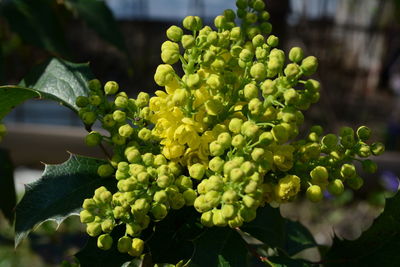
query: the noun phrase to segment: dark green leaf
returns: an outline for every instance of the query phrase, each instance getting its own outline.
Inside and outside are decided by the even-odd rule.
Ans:
[[[123,36],[120,31],[117,23],[112,13],[104,1],[94,0],[67,0],[67,5],[71,6],[79,15],[92,29],[98,33],[100,37],[112,44],[116,47],[122,51],[126,52],[126,48]]]
[[[285,227],[286,231],[285,232],[285,245],[284,250],[291,256],[292,256],[305,249],[317,246],[314,238],[310,232],[301,224],[299,222],[295,222],[290,220],[286,220]]]
[[[89,80],[93,79],[93,75],[90,70],[88,64],[79,64],[73,63],[56,58],[54,58],[38,66],[28,75],[21,81],[20,86],[27,88],[31,88],[39,92],[42,98],[54,100],[76,111],[79,109],[74,102],[78,96],[87,96],[89,91],[87,84]]]
[[[111,234],[113,238],[113,243],[112,247],[108,250],[102,250],[97,247],[97,238],[89,237],[87,243],[83,249],[75,255],[79,262],[81,267],[90,267],[94,266],[99,267],[119,267],[123,265],[128,261],[132,261],[132,257],[126,253],[120,253],[117,248],[117,240],[125,234],[125,227],[121,225],[115,228]],[[133,260],[133,265],[126,265],[129,266],[141,266],[139,265],[134,265],[138,262]]]
[[[0,211],[2,211],[5,217],[12,223],[14,219],[14,210],[16,203],[16,197],[14,181],[13,170],[13,165],[9,155],[8,151],[0,149]]]
[[[362,234],[358,239],[352,241],[346,240],[341,240],[335,236],[332,247],[326,254],[323,262],[327,266],[398,266],[400,259],[400,255],[399,251],[400,245],[400,193],[395,196],[386,200],[386,206],[384,211],[373,223],[371,227],[364,232]]]
[[[47,50],[47,51],[61,55],[69,55],[68,50],[66,46],[66,42],[64,37],[64,33],[55,11],[56,5],[56,1],[48,0],[37,0],[33,1],[29,0],[12,0],[6,2],[4,5],[3,14],[7,19],[12,30],[19,34],[24,41]]]
[[[80,211],[83,200],[93,196],[94,190],[103,185],[112,191],[115,186],[115,181],[112,179],[101,179],[97,174],[97,167],[105,161],[97,159],[79,156],[71,154],[70,158],[62,164],[58,165],[46,165],[42,177],[37,181],[25,186],[25,194],[16,209],[15,240],[17,246],[23,238],[27,236],[34,226],[38,225],[48,220],[54,220],[59,224],[68,216],[76,214]]]
[[[0,86],[0,120],[7,114],[16,106],[20,104],[29,99],[40,96],[41,95],[33,90],[21,87],[15,86]]]
[[[207,230],[198,238],[194,241],[195,245],[195,252],[191,260],[191,266],[239,266],[237,267],[247,266],[247,256],[248,252],[246,244],[240,235],[234,230],[228,227],[220,228],[214,227]]]
[[[254,237],[258,239],[267,245],[273,247],[278,247],[283,248],[284,246],[285,221],[282,217],[278,208],[273,208],[268,205],[258,209],[256,219],[244,225],[241,230],[248,233]]]

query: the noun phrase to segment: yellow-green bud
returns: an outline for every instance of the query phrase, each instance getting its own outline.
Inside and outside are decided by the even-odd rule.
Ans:
[[[111,248],[113,241],[112,237],[108,234],[102,234],[104,235],[100,235],[97,240],[97,245],[100,249],[105,250],[109,250]]]
[[[211,74],[207,79],[207,81],[206,82],[209,87],[214,90],[218,90],[222,88],[223,86],[223,82],[220,76],[216,74]]]
[[[83,122],[87,125],[91,125],[96,121],[97,117],[95,113],[88,111],[90,112],[86,112],[82,113],[81,117]]]
[[[112,176],[115,171],[115,169],[109,164],[103,164],[98,167],[97,172],[100,177],[108,177]]]
[[[252,2],[252,7],[257,11],[261,11],[265,9],[265,2],[262,0],[256,0]]]
[[[261,32],[263,35],[267,35],[271,33],[272,29],[272,27],[271,23],[267,22],[262,22],[264,23],[261,23],[259,27],[260,27],[261,31]]]
[[[239,134],[241,131],[241,127],[244,121],[238,118],[233,118],[229,123],[229,129],[232,133]],[[247,93],[250,95],[250,92]]]
[[[162,175],[158,177],[156,181],[158,186],[161,188],[165,188],[169,186],[171,184],[172,180],[172,178],[170,176],[166,175]]]
[[[196,31],[201,29],[202,27],[202,21],[200,17],[196,16],[189,16],[185,17],[182,23],[184,28],[188,29],[186,30]]]
[[[231,140],[232,140],[231,136],[228,132],[224,132],[220,134],[219,134],[217,138],[217,142],[225,148],[228,148],[231,144]]]
[[[160,86],[164,86],[173,81],[175,72],[171,65],[166,64],[162,64],[157,67],[154,77],[155,82]]]
[[[327,147],[328,149],[332,150],[336,148],[338,140],[336,135],[332,134],[328,134],[322,138],[321,143]]]
[[[248,108],[251,114],[254,115],[258,115],[262,112],[262,108],[263,104],[259,98],[254,98],[252,99],[251,99],[248,105]]]
[[[320,186],[316,185],[313,185],[307,188],[306,195],[309,200],[313,202],[318,202],[322,200],[323,196],[323,194]]]
[[[272,47],[274,47],[278,46],[279,42],[279,38],[273,35],[270,35],[267,40],[267,44]]]
[[[250,70],[250,74],[255,80],[259,81],[265,78],[266,74],[266,69],[264,64],[262,63],[257,63],[253,65]]]
[[[113,119],[117,122],[124,122],[126,119],[126,113],[122,111],[118,110],[116,110],[115,112],[114,110],[112,117],[113,115]]]
[[[362,157],[366,158],[364,157],[369,157],[371,155],[371,151],[369,146],[368,145],[364,143],[360,143],[358,146],[357,150],[356,152],[358,156]]]
[[[235,27],[231,29],[230,39],[234,41],[236,41],[240,39],[241,35],[241,28],[239,27]]]
[[[364,182],[362,178],[358,176],[354,176],[352,177],[351,177],[347,179],[346,180],[347,185],[354,190],[357,190],[361,188]]]
[[[213,212],[212,221],[215,226],[219,226],[222,227],[227,225],[227,219],[224,218],[223,214],[220,209],[219,211],[217,208],[217,210],[213,210]]]
[[[101,228],[101,224],[96,222],[92,222],[87,224],[86,233],[87,231],[88,235],[93,237],[98,236],[101,232],[102,231]]]
[[[122,236],[118,241],[117,247],[119,252],[123,253],[127,253],[131,248],[132,244],[132,240],[131,238],[127,236]]]
[[[232,139],[232,143],[231,143],[235,148],[239,148],[243,147],[246,143],[246,141],[242,134],[239,134],[235,135]]]
[[[264,36],[260,34],[256,35],[254,38],[253,36],[252,42],[254,47],[258,47],[263,45],[264,43]]]
[[[104,86],[104,91],[106,95],[112,95],[117,93],[119,89],[119,86],[117,82],[113,81],[108,81]]]
[[[142,140],[147,141],[150,139],[152,134],[151,135],[151,130],[150,130],[146,128],[142,128],[138,133],[138,137]]]
[[[316,71],[318,67],[318,62],[316,57],[312,56],[309,56],[302,60],[301,66],[300,66],[303,72],[303,74],[308,76],[314,74]]]
[[[81,223],[85,223],[85,224],[93,222],[95,218],[93,214],[92,214],[87,210],[82,210],[80,213],[80,219]]]
[[[97,79],[93,79],[88,82],[88,86],[91,91],[99,92],[101,89],[101,82]]]
[[[225,203],[229,204],[233,204],[237,201],[239,197],[237,193],[235,191],[231,190],[228,190],[224,192],[222,196],[222,201]]]
[[[245,175],[242,169],[238,168],[234,168],[230,171],[229,176],[229,178],[234,182],[241,181],[243,180]]]
[[[179,27],[174,25],[170,27],[169,27],[166,32],[167,37],[172,41],[177,42],[179,42],[181,39],[183,34],[183,30]]]
[[[183,35],[181,41],[182,45],[184,49],[190,49],[195,43],[195,38],[191,35]]]
[[[91,146],[96,146],[100,144],[102,140],[102,138],[101,134],[95,131],[92,131],[85,137],[85,141],[86,145]]]
[[[77,106],[81,108],[86,107],[89,103],[89,101],[87,97],[83,96],[79,96],[77,97],[75,102]]]
[[[185,201],[185,205],[189,206],[193,206],[194,202],[197,197],[197,194],[195,190],[191,189],[188,189],[184,191],[183,194],[182,194]]]
[[[362,141],[366,141],[370,138],[371,134],[371,130],[367,127],[366,126],[362,126],[358,128],[356,133],[357,133],[358,138]]]
[[[152,214],[156,220],[161,220],[166,217],[167,213],[168,213],[168,209],[167,208],[164,204],[157,203],[152,206],[151,211]]]
[[[159,191],[158,191],[154,194],[153,199],[156,202],[164,203],[165,202],[169,199],[168,198],[167,194],[165,190],[161,190]]]
[[[166,49],[161,52],[161,58],[164,63],[172,65],[179,61],[180,56],[179,51]]]
[[[205,106],[207,114],[214,116],[219,115],[222,110],[223,107],[221,102],[217,99],[209,99],[205,104]]]
[[[377,143],[373,143],[370,148],[373,155],[378,156],[384,153],[385,149],[385,147],[382,143],[378,142]]]
[[[219,157],[213,157],[209,162],[209,169],[215,172],[219,173],[223,170],[224,160]]]
[[[246,62],[250,62],[253,58],[253,54],[250,50],[246,49],[242,49],[242,50],[239,55],[239,57],[242,61]]]
[[[291,78],[296,78],[296,76],[300,73],[300,69],[298,65],[295,63],[289,63],[284,70],[286,77]]]
[[[344,187],[343,182],[339,179],[335,179],[329,183],[327,188],[329,192],[330,193],[334,195],[339,195],[343,193],[344,191]]]
[[[349,164],[345,163],[347,164],[343,164],[340,170],[340,173],[343,178],[348,178],[352,177],[356,175],[356,169],[354,165],[353,164]]]
[[[288,141],[289,137],[289,134],[287,130],[283,125],[279,124],[280,125],[276,125],[272,128],[271,132],[275,140],[280,143],[284,143]]]
[[[203,164],[200,163],[196,163],[189,167],[189,173],[191,177],[197,180],[201,180],[202,179],[204,175],[206,170]]]
[[[299,63],[304,57],[304,53],[302,49],[303,48],[298,47],[294,47],[290,50],[289,55],[289,60],[295,63]]]
[[[130,250],[127,252],[132,256],[137,257],[141,255],[143,251],[144,247],[144,241],[138,238],[134,238],[132,241],[132,245]]]
[[[200,217],[201,221],[201,222],[204,226],[209,227],[210,227],[214,226],[213,221],[213,213],[212,211],[208,211],[203,213],[202,212],[201,219]]]
[[[221,29],[225,27],[227,21],[226,20],[225,16],[221,15],[217,16],[214,20],[214,25],[219,29]]]
[[[133,129],[129,124],[125,124],[125,125],[120,126],[118,130],[119,135],[123,136],[121,137],[129,138],[133,133]]]
[[[106,233],[110,233],[113,229],[115,225],[114,221],[111,219],[105,219],[101,224],[102,231]]]
[[[245,136],[251,138],[251,139],[254,138],[259,130],[259,128],[254,122],[250,121],[247,121],[243,123],[241,129],[241,133]]]

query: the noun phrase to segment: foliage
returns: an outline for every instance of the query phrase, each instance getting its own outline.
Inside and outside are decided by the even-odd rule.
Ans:
[[[295,257],[303,250],[318,247],[311,233],[299,223],[283,218],[274,206],[291,201],[303,193],[312,202],[322,201],[324,190],[339,196],[346,186],[358,190],[363,182],[352,162],[361,160],[364,171],[376,172],[376,164],[366,157],[383,153],[383,145],[379,143],[367,144],[371,131],[363,125],[356,130],[343,127],[338,135],[324,134],[321,126],[313,126],[303,139],[297,138],[304,119],[303,112],[319,99],[319,82],[308,77],[316,71],[318,63],[314,56],[305,57],[301,47],[292,48],[288,54],[289,64],[285,65],[285,52],[277,48],[279,39],[271,33],[268,12],[264,11],[264,2],[239,0],[237,12],[227,10],[215,19],[216,32],[203,24],[199,17],[189,16],[182,21],[188,35],[180,27],[172,26],[166,32],[168,39],[162,46],[161,58],[164,63],[157,68],[154,79],[161,88],[153,97],[141,92],[135,100],[122,91],[116,82],[110,81],[103,85],[93,77],[87,64],[77,64],[55,58],[39,66],[16,86],[0,86],[0,119],[15,106],[30,98],[41,98],[54,100],[78,113],[89,133],[85,139],[88,146],[106,145],[114,151],[112,157],[105,160],[73,155],[61,165],[46,165],[42,178],[26,187],[26,192],[16,208],[15,240],[16,246],[37,226],[52,219],[59,224],[69,216],[78,214],[90,237],[84,249],[75,255],[82,266],[247,266],[255,261],[274,266],[309,266],[315,264]],[[354,241],[336,241],[320,262],[327,265],[370,263],[370,255],[374,255],[377,263],[396,261],[399,229],[396,197],[389,200],[385,211],[359,239]],[[26,30],[21,24],[55,22],[30,41],[54,53],[64,53],[64,48],[57,45],[57,34],[52,35],[57,19],[51,16],[38,20],[34,18],[54,5],[52,1],[41,0],[38,9],[32,10],[32,4],[22,0],[8,1],[6,8],[19,19],[8,18],[23,37]],[[112,17],[101,1],[68,0],[64,3],[69,9],[82,15],[100,35],[120,49],[125,49],[117,33],[106,30],[117,26],[105,24],[89,10],[94,9],[108,20]],[[6,159],[0,167],[6,175],[7,187],[12,187],[10,165]],[[92,125],[99,121],[107,134],[91,130]],[[184,74],[181,78],[172,66],[180,61]],[[9,203],[0,207],[11,220]],[[235,25],[236,14],[241,20],[241,26]],[[36,15],[25,18],[24,10]]]

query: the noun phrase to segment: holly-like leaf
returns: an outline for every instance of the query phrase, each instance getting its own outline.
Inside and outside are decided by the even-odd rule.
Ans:
[[[64,32],[56,12],[55,11],[57,6],[54,0],[37,0],[33,1],[29,0],[11,0],[9,1],[4,1],[2,13],[7,19],[12,30],[17,33],[25,42],[44,49],[52,53],[60,55],[68,55],[69,53],[64,36]]]
[[[283,248],[285,241],[285,222],[284,218],[280,214],[279,208],[273,208],[268,205],[265,206],[257,210],[257,217],[252,221],[242,226],[241,230],[248,233],[262,242],[271,247],[278,247]]]
[[[93,75],[89,68],[89,64],[82,64],[72,63],[58,58],[54,58],[36,67],[21,81],[20,86],[33,89],[40,94],[42,98],[54,100],[70,108],[77,113],[78,109],[75,103],[77,96],[87,96],[89,91],[87,84],[89,80],[93,79]]]
[[[126,47],[123,36],[119,29],[118,25],[111,11],[108,7],[104,1],[94,0],[66,0],[66,5],[76,11],[81,18],[102,38],[124,52],[126,52]]]
[[[289,220],[285,220],[285,243],[284,250],[291,256],[295,255],[305,249],[318,246],[314,238],[307,228],[300,223]]]
[[[98,159],[73,155],[71,154],[70,158],[65,162],[59,165],[46,165],[42,177],[38,180],[25,186],[25,194],[22,199],[18,204],[16,209],[15,240],[16,246],[27,236],[34,227],[48,220],[54,220],[59,224],[68,217],[79,213],[83,200],[93,196],[94,190],[103,185],[110,190],[114,190],[115,184],[115,180],[100,178],[97,174],[97,167],[105,162]]]
[[[20,104],[29,99],[37,97],[41,97],[39,93],[33,90],[26,88],[15,86],[0,86],[0,121],[7,114],[15,107]]]
[[[13,170],[13,165],[10,158],[8,151],[0,148],[0,211],[2,211],[5,217],[12,223],[14,219],[14,210],[16,203],[16,197],[14,181]]]
[[[329,266],[397,266],[400,261],[400,255],[399,251],[400,243],[400,194],[398,193],[393,197],[386,200],[386,204],[384,212],[374,221],[371,227],[364,232],[362,234],[358,239],[352,241],[348,240],[341,240],[335,236],[331,249],[327,253],[323,261],[324,265]]]
[[[125,235],[125,228],[122,224],[113,230],[111,234],[113,241],[112,247],[108,250],[102,250],[97,247],[97,238],[93,237],[89,237],[87,242],[84,248],[75,255],[79,262],[81,267],[89,267],[93,266],[100,267],[119,267],[123,265],[127,262],[132,260],[132,258],[129,254],[125,253],[120,253],[117,248],[117,242],[120,237]],[[127,266],[141,266],[139,265],[134,265],[139,261],[133,261],[132,265]]]
[[[246,243],[239,234],[235,230],[228,227],[221,228],[217,227],[214,227],[207,230],[198,238],[194,241],[195,247],[195,252],[190,262],[190,266],[216,266],[221,267],[232,266],[239,266],[237,267],[247,266],[247,257],[248,251]]]

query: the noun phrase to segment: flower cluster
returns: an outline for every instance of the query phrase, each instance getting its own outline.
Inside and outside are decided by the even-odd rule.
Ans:
[[[179,209],[185,206],[192,206],[200,213],[199,220],[205,226],[228,226],[235,228],[254,219],[258,207],[269,204],[276,204],[292,201],[302,190],[310,201],[316,202],[322,200],[324,189],[337,196],[343,192],[345,184],[354,189],[359,189],[364,181],[357,174],[353,161],[360,160],[365,171],[375,172],[378,166],[366,157],[383,154],[384,148],[381,143],[366,144],[372,132],[363,125],[356,130],[346,127],[342,128],[338,136],[324,133],[320,126],[313,126],[305,139],[297,138],[304,120],[303,111],[319,100],[320,82],[306,77],[315,73],[318,63],[314,56],[306,57],[300,47],[293,47],[288,54],[278,48],[279,38],[270,34],[272,29],[263,1],[237,0],[238,11],[226,10],[214,19],[215,29],[203,25],[200,17],[190,16],[183,20],[183,29],[172,25],[166,32],[168,40],[161,45],[161,58],[163,62],[156,70],[153,80],[162,88],[152,97],[142,91],[135,99],[120,91],[117,82],[107,82],[103,87],[97,79],[89,83],[90,97],[78,97],[79,114],[88,128],[98,120],[109,134],[91,131],[86,138],[87,145],[92,146],[108,143],[114,150],[109,163],[100,166],[97,173],[102,177],[114,177],[119,190],[113,194],[104,187],[97,189],[93,198],[84,200],[81,222],[86,223],[88,235],[98,236],[98,246],[103,249],[109,249],[113,240],[109,234],[116,225],[126,225],[126,234],[118,240],[118,249],[133,256],[139,256],[143,249],[143,241],[139,239],[141,231],[147,227],[151,220],[158,221],[166,217],[170,209]],[[183,76],[178,76],[178,63],[182,66]],[[236,24],[236,16],[241,20],[240,26]]]

